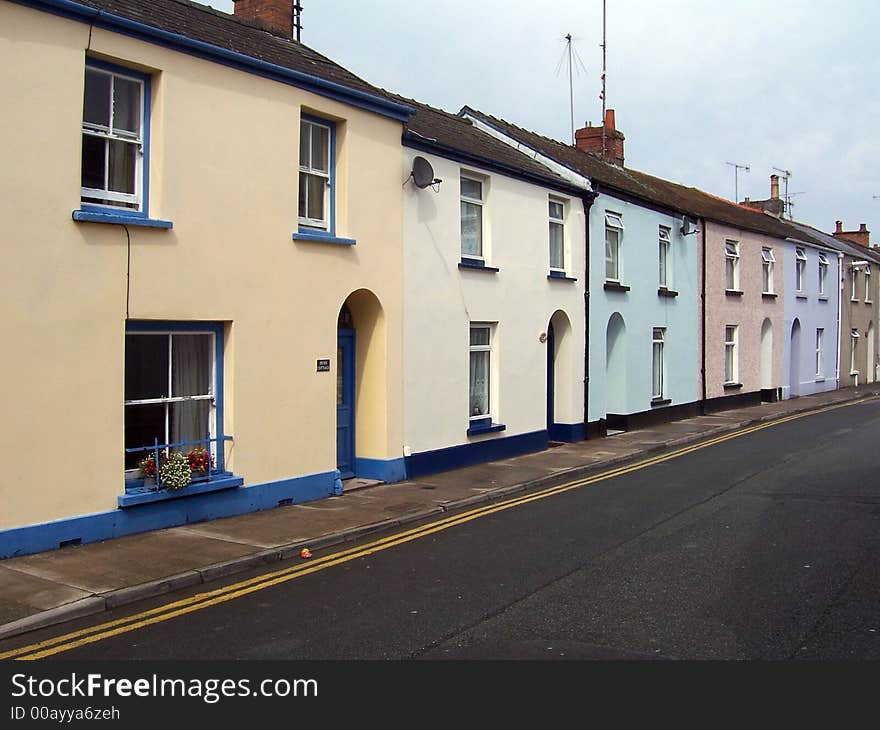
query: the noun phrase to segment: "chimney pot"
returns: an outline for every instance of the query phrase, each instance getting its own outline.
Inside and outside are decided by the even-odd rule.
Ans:
[[[775,174],[770,174],[770,198],[775,200],[779,198],[779,176]]]
[[[843,231],[843,225],[842,221],[838,220],[836,222],[836,229],[835,233],[842,233]]]
[[[866,232],[867,230],[866,225],[865,223],[861,223],[859,227],[859,232]]]
[[[611,130],[616,130],[615,121],[615,111],[612,109],[607,109],[605,113],[605,125],[606,129]]]

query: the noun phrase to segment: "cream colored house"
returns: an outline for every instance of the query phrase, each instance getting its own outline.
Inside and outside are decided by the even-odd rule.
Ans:
[[[410,110],[280,31],[178,0],[42,0],[0,3],[0,81],[5,111],[0,117],[1,200],[6,258],[0,281],[5,352],[0,371],[5,419],[0,443],[0,558],[327,496],[340,487],[339,477],[357,475],[392,481],[402,477],[402,293],[401,132]],[[151,453],[162,459],[169,443],[171,451],[208,450],[211,466],[180,491],[160,488],[174,484],[169,472],[154,486],[139,465]]]

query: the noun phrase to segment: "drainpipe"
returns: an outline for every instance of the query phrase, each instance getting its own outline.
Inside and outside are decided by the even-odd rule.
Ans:
[[[842,306],[845,284],[845,272],[843,254],[842,252],[837,252],[838,262],[838,271],[839,289],[837,315],[838,346],[837,351],[837,362],[836,371],[837,389],[842,387],[840,376],[841,353],[843,341],[842,322]]]
[[[701,275],[701,313],[702,325],[701,348],[701,377],[702,385],[701,414],[706,415],[707,388],[706,377],[706,293],[707,265],[706,253],[707,249],[706,242],[706,220],[702,218],[701,225],[702,268]]]
[[[584,210],[585,228],[585,234],[584,309],[585,313],[584,332],[585,339],[584,360],[584,415],[585,439],[588,435],[589,413],[589,378],[590,324],[590,212],[593,203],[598,196],[598,192],[582,193],[581,197]]]

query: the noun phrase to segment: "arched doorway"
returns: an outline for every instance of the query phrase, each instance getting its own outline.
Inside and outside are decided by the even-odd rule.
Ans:
[[[867,351],[866,376],[866,382],[874,382],[876,378],[875,349],[875,334],[873,322],[870,322],[867,332],[867,340],[866,347]]]
[[[381,304],[372,292],[362,289],[350,294],[340,308],[337,321],[336,404],[336,463],[342,479],[358,476],[358,458],[383,453],[383,441],[386,431],[385,319]]]
[[[773,344],[772,325],[769,318],[765,318],[762,324],[761,333],[760,366],[760,381],[762,390],[769,390],[773,388],[772,360]]]
[[[571,323],[566,313],[558,309],[550,319],[547,330],[547,364],[546,373],[547,383],[546,406],[546,419],[548,435],[551,440],[570,440],[570,437],[560,425],[573,422],[570,407],[573,383],[572,364]]]
[[[801,335],[801,328],[799,320],[796,317],[792,324],[790,339],[789,387],[789,397],[798,397],[800,386]]]
[[[626,414],[627,358],[626,327],[622,316],[615,312],[609,319],[606,332],[606,414]]]

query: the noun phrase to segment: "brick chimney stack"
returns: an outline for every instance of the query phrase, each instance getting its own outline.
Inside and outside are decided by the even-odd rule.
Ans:
[[[607,108],[604,122],[605,140],[605,160],[622,167],[624,163],[624,144],[625,136],[615,127],[615,111]],[[602,145],[603,127],[593,127],[589,125],[576,131],[575,136],[576,147],[582,151],[591,152],[601,156],[602,152]]]
[[[255,22],[255,24],[274,34],[289,39],[293,39],[293,8],[294,0],[234,0],[234,16],[243,20]]]
[[[836,230],[833,234],[834,237],[855,243],[866,248],[870,247],[870,233],[867,229],[864,223],[860,224],[858,231],[843,231],[843,221],[839,220],[835,222],[836,226]]]
[[[784,215],[784,201],[780,199],[779,192],[779,176],[775,174],[770,174],[770,197],[765,200],[759,200],[751,201],[747,196],[739,205],[749,208],[766,212],[780,218]]]

